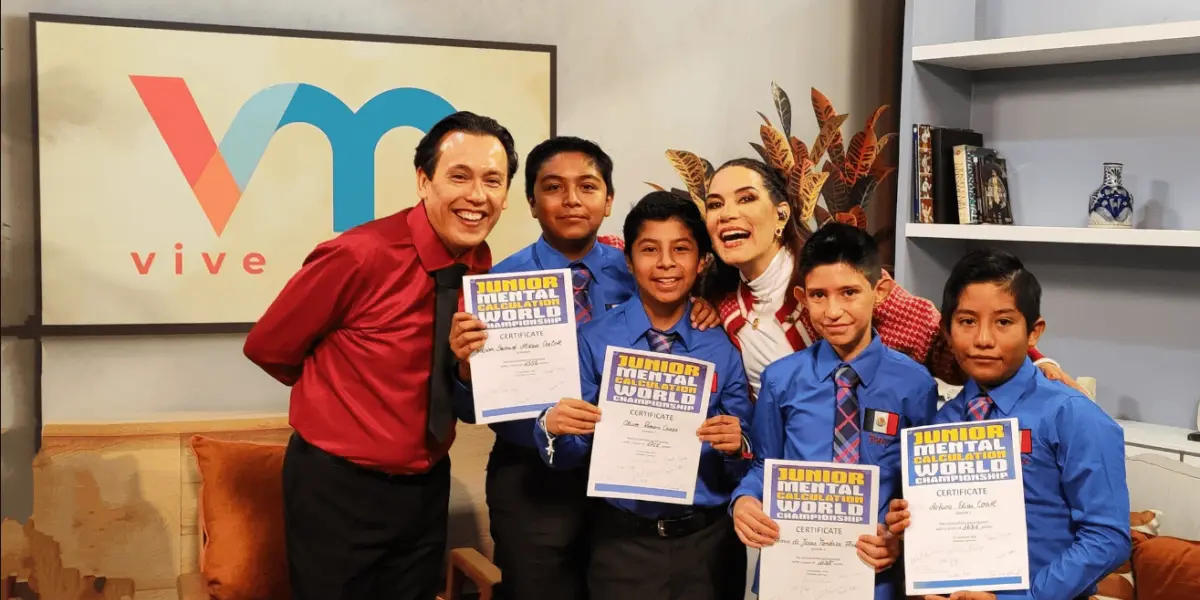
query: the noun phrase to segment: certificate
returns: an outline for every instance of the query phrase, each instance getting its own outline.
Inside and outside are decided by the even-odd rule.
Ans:
[[[1029,587],[1028,549],[1022,468],[1019,463],[1025,432],[1020,431],[1016,418],[910,428],[902,431],[902,456],[904,499],[908,500],[911,524],[905,533],[904,554],[907,595],[948,594],[957,591],[986,591],[1023,590]]]
[[[715,383],[715,367],[712,363],[686,357],[609,346],[606,351],[598,406],[602,414],[594,433],[588,488],[588,496],[642,500],[688,505],[693,503],[702,444],[695,432],[707,418],[711,390]]]
[[[476,423],[484,424],[535,417],[561,399],[580,397],[579,364],[570,271],[566,269],[468,276],[464,277],[464,311],[473,314],[486,325],[488,336],[482,348],[473,353],[470,359]]]
[[[874,535],[877,531],[879,468],[874,465],[857,465],[769,459],[765,461],[764,511],[779,526],[779,540],[760,551],[759,600],[823,600],[828,599],[869,600],[875,597],[875,571],[858,557],[856,544],[861,534]]]

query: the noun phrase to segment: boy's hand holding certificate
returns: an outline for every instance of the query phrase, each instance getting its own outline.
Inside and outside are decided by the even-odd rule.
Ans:
[[[907,595],[948,594],[958,591],[993,591],[1029,589],[1029,567],[1022,469],[1020,464],[1021,440],[1016,418],[919,427],[904,430],[902,444],[903,486],[910,524],[904,534]]]
[[[779,536],[775,543],[761,549],[759,600],[828,599],[867,600],[874,597],[875,571],[858,557],[857,543],[860,537],[877,533],[879,467],[872,465],[856,465],[767,459],[765,463],[763,502],[767,515],[779,526]]]
[[[702,446],[696,432],[706,420],[715,374],[712,363],[683,356],[609,347],[606,354],[598,406],[602,417],[595,427],[588,488],[588,496],[634,499],[689,505],[693,503]]]
[[[466,312],[474,315],[486,328],[486,339],[470,358],[476,422],[482,424],[536,417],[560,398],[577,398],[580,394],[578,354],[570,271],[566,269],[530,272],[469,276],[464,277],[464,303]]]

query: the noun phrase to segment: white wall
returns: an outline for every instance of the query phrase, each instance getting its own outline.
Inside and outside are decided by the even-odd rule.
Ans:
[[[649,190],[644,181],[683,187],[662,154],[666,148],[690,149],[715,162],[753,153],[747,142],[757,139],[758,110],[775,118],[769,87],[773,79],[792,95],[794,132],[810,141],[817,133],[808,99],[810,85],[823,90],[839,111],[852,113],[846,128],[859,127],[875,106],[892,101],[899,2],[894,0],[692,0],[606,0],[602,2],[564,2],[560,0],[337,0],[242,0],[4,0],[2,36],[3,90],[2,217],[4,222],[2,324],[21,324],[33,311],[30,113],[28,11],[53,12],[115,17],[553,44],[558,46],[558,132],[596,139],[614,158],[618,207],[604,229],[616,233],[629,204]],[[285,411],[287,392],[241,358],[241,336],[182,336],[178,337],[49,339],[44,348],[43,413],[46,422],[146,419],[182,411]],[[1,354],[3,374],[3,515],[24,518],[30,513],[29,471],[34,437],[34,343],[5,340]],[[879,129],[894,130],[894,112]]]

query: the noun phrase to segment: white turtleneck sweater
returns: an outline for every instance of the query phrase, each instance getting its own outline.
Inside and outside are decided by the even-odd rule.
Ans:
[[[782,248],[776,255],[763,273],[752,281],[742,280],[750,290],[754,298],[754,305],[750,309],[746,325],[741,328],[737,335],[742,349],[742,357],[749,382],[755,395],[759,393],[761,382],[761,373],[771,363],[794,352],[782,327],[776,319],[775,314],[782,306],[787,294],[794,266],[794,259],[789,250]],[[753,326],[757,319],[757,328]]]

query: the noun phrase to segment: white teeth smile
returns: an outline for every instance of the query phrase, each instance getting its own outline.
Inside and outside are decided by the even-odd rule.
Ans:
[[[475,222],[482,220],[484,218],[484,214],[479,212],[469,211],[455,211],[455,214],[466,221]]]
[[[749,238],[751,234],[747,231],[739,230],[730,230],[720,234],[720,239],[725,242],[735,241]]]
[[[679,281],[679,278],[666,278],[660,279],[655,280],[657,283],[665,285],[671,285]]]

